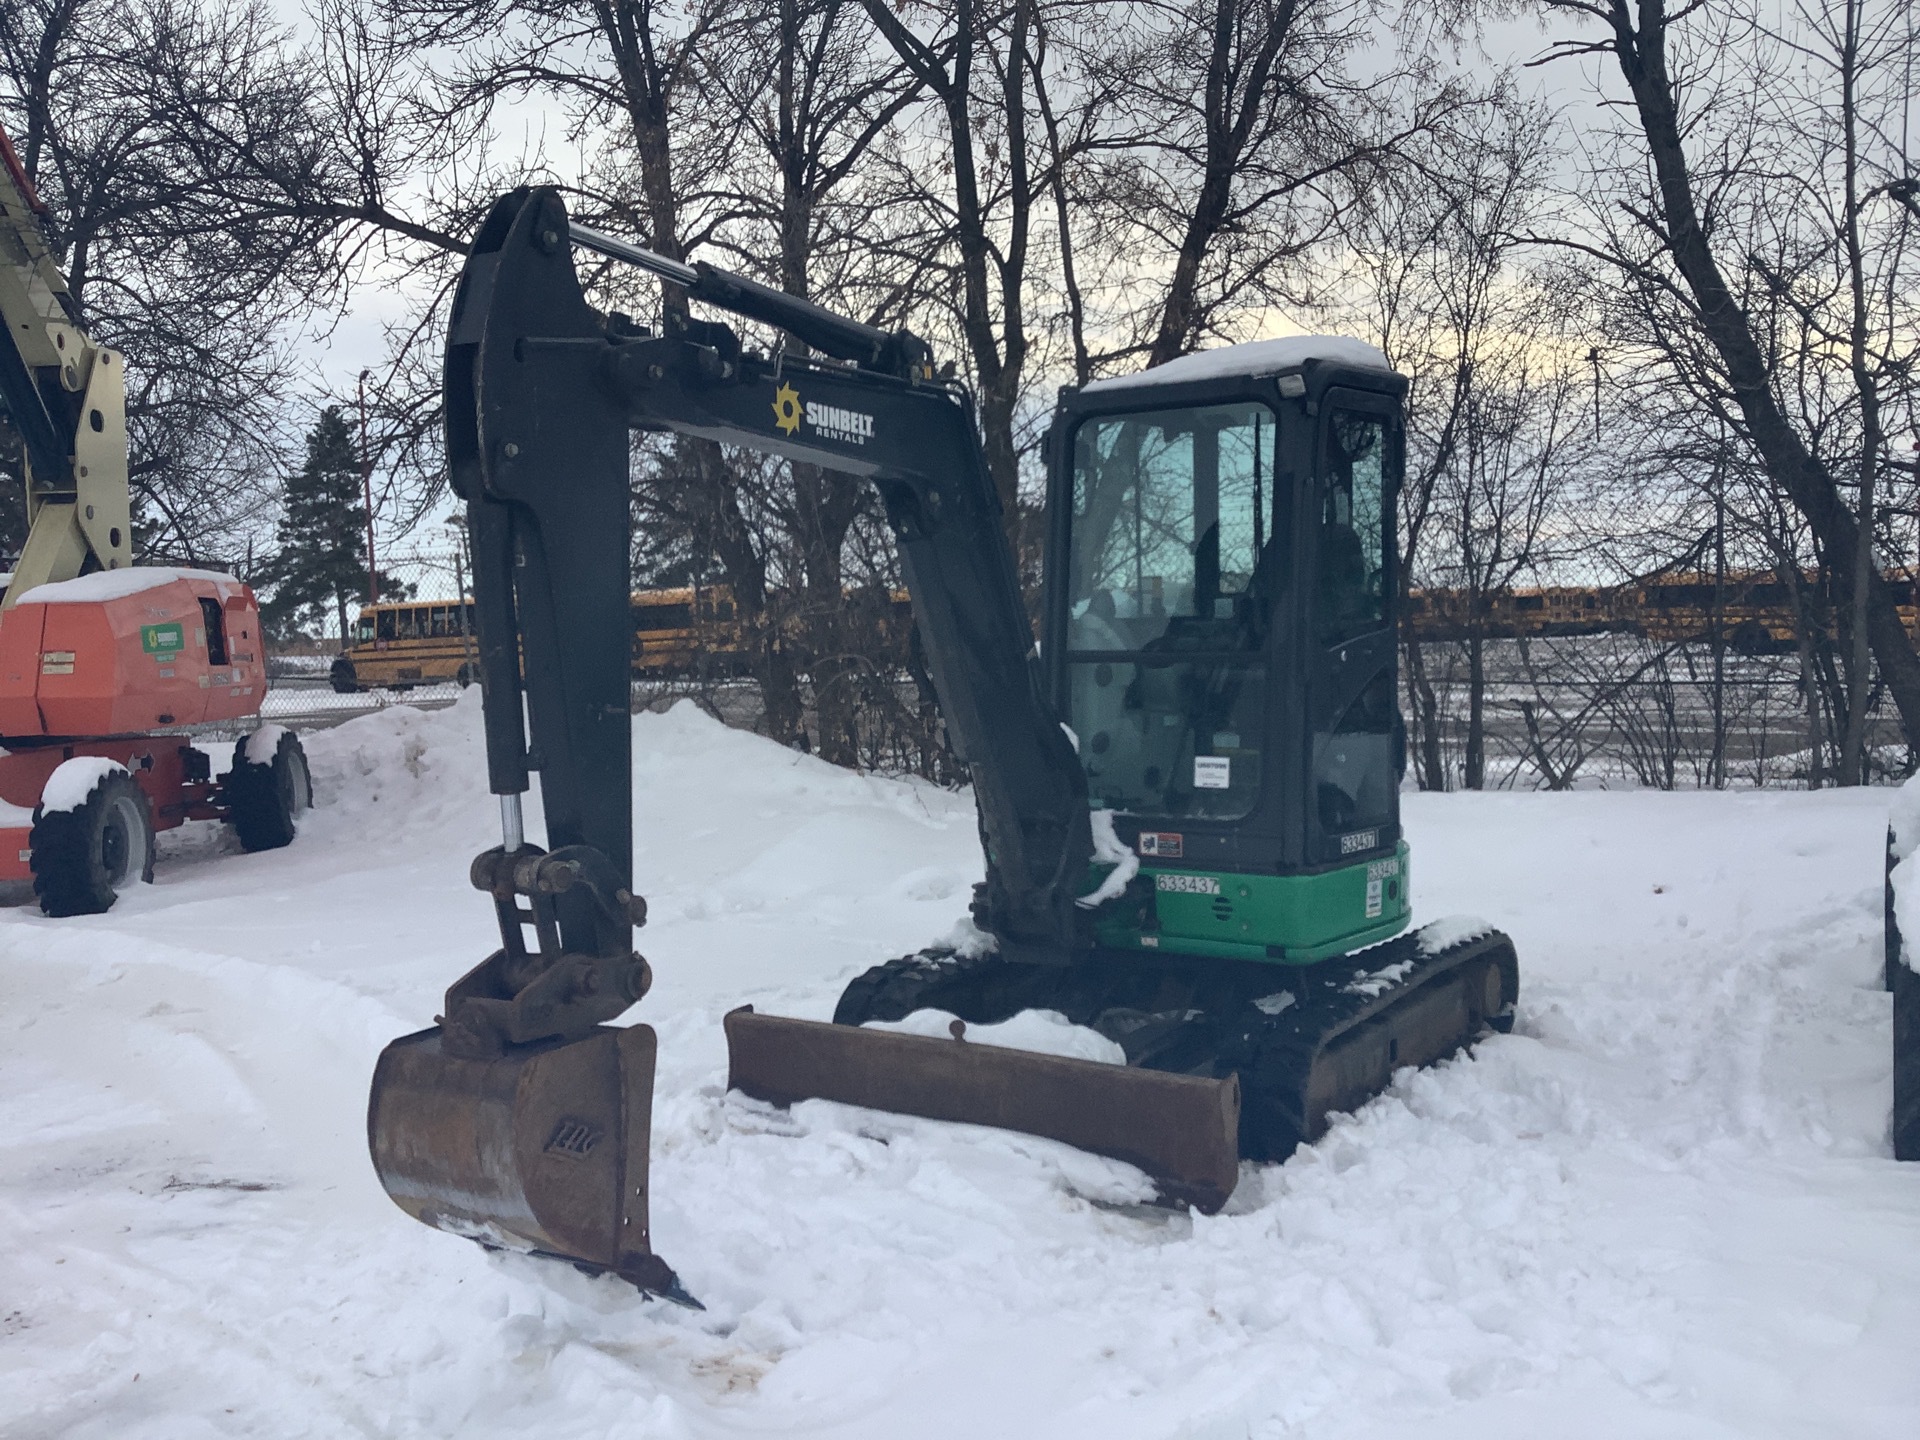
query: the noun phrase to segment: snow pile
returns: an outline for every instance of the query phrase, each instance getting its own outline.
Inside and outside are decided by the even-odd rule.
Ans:
[[[236,762],[252,764],[270,764],[274,758],[282,739],[289,733],[285,727],[275,723],[267,723],[242,738],[236,746]]]
[[[1139,870],[1139,860],[1135,853],[1118,838],[1114,828],[1114,813],[1110,808],[1091,811],[1090,818],[1095,862],[1113,866],[1095,890],[1076,898],[1075,903],[1079,908],[1090,909],[1097,908],[1122,894]]]
[[[1436,955],[1456,945],[1488,935],[1498,927],[1487,921],[1474,916],[1459,915],[1446,917],[1421,926],[1417,932],[1419,953],[1424,956]]]
[[[101,780],[114,773],[127,774],[125,765],[109,758],[93,756],[80,756],[65,760],[53,770],[42,790],[38,808],[41,813],[69,812],[80,808]]]
[[[637,938],[658,980],[637,1012],[661,1031],[652,1172],[654,1242],[709,1310],[688,1313],[548,1262],[487,1252],[409,1221],[378,1189],[365,1154],[365,1085],[383,1043],[429,1022],[446,986],[498,944],[489,903],[466,885],[468,859],[497,835],[474,696],[437,715],[400,708],[307,736],[318,804],[290,848],[245,856],[205,826],[166,836],[158,875],[104,916],[47,922],[29,907],[0,911],[0,1227],[0,1432],[26,1440],[209,1436],[718,1437],[763,1435],[1222,1440],[1226,1437],[1907,1436],[1920,1403],[1920,1171],[1887,1158],[1888,1010],[1877,963],[1884,793],[1409,795],[1421,914],[1488,914],[1517,941],[1523,978],[1516,1031],[1395,1086],[1283,1167],[1248,1166],[1228,1210],[1210,1219],[1143,1208],[1137,1172],[1033,1138],[812,1103],[784,1112],[726,1093],[721,1016],[735,1005],[825,1019],[847,978],[952,929],[981,867],[970,799],[925,785],[855,776],[718,726],[688,706],[635,721],[636,872],[655,919]]]
[[[16,603],[98,603],[122,598],[181,580],[196,580],[214,582],[222,595],[239,593],[244,587],[237,577],[221,572],[175,567],[138,567],[98,571],[69,580],[39,585],[25,592]]]
[[[1408,960],[1387,965],[1371,971],[1363,969],[1355,971],[1352,979],[1342,987],[1344,993],[1362,995],[1370,998],[1381,994],[1404,979],[1414,968],[1415,961]]]

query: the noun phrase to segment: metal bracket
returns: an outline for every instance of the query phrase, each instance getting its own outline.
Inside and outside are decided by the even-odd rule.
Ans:
[[[527,844],[510,854],[498,846],[476,857],[469,872],[473,885],[493,895],[504,945],[448,989],[442,1024],[448,1053],[471,1058],[498,1058],[512,1045],[578,1038],[625,1011],[651,988],[651,968],[623,937],[646,920],[646,902],[618,883],[608,858],[590,846],[568,846],[549,853]],[[562,896],[591,901],[600,943],[593,952],[567,948],[563,937]],[[529,926],[534,932],[535,948],[526,946]]]

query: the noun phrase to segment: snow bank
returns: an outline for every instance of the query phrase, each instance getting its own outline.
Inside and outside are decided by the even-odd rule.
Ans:
[[[121,598],[184,579],[211,581],[221,587],[221,593],[238,592],[243,583],[231,574],[189,568],[137,566],[125,569],[98,571],[69,580],[36,586],[21,596],[18,603],[97,603]]]
[[[41,813],[69,812],[80,808],[99,782],[112,773],[128,773],[123,763],[103,757],[81,756],[67,759],[54,769],[43,788],[38,807]]]
[[[637,937],[657,984],[637,1012],[661,1032],[652,1175],[654,1242],[710,1309],[686,1313],[560,1265],[489,1253],[411,1222],[378,1191],[364,1152],[366,1082],[381,1044],[430,1021],[449,983],[498,944],[489,904],[466,884],[469,857],[496,839],[474,696],[436,715],[400,707],[307,736],[318,805],[292,847],[250,856],[169,834],[159,874],[104,916],[47,922],[29,907],[0,911],[0,1226],[0,1430],[21,1440],[196,1436],[737,1437],[1049,1436],[1049,1440],[1354,1440],[1358,1437],[1909,1437],[1920,1402],[1920,1171],[1887,1158],[1888,1008],[1876,973],[1883,793],[1408,795],[1420,914],[1487,914],[1516,939],[1523,975],[1517,1030],[1394,1087],[1284,1166],[1248,1166],[1228,1211],[1209,1219],[1142,1208],[1137,1172],[1031,1138],[809,1102],[787,1113],[726,1093],[721,1015],[735,1004],[824,1019],[850,975],[953,929],[981,867],[968,796],[847,773],[719,726],[688,706],[635,722],[636,874],[655,918]]]
[[[1342,336],[1310,335],[1262,340],[1201,351],[1131,374],[1093,381],[1083,387],[1084,393],[1102,393],[1143,385],[1271,375],[1298,367],[1318,359],[1361,368],[1387,370],[1392,368],[1383,351],[1365,342]]]
[[[1903,859],[1920,847],[1920,776],[1915,776],[1894,791],[1889,808],[1889,826],[1896,858]]]

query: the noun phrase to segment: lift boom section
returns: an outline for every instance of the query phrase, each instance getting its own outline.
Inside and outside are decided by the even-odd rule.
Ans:
[[[90,568],[119,569],[132,563],[123,358],[116,350],[94,344],[83,327],[64,278],[49,249],[42,226],[45,209],[9,141],[0,132],[0,316],[10,343],[0,343],[0,403],[21,437],[25,458],[28,538],[3,602],[6,609],[36,585],[74,578]]]

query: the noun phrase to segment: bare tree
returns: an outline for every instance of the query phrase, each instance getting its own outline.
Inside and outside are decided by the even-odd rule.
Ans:
[[[281,408],[298,378],[286,341],[289,329],[340,294],[344,273],[330,238],[335,221],[319,213],[332,146],[312,67],[260,3],[226,0],[177,7],[161,0],[21,0],[0,8],[0,121],[19,137],[22,162],[47,203],[49,236],[85,322],[99,339],[129,354],[129,428],[140,543],[143,553],[244,565],[248,540],[269,514],[275,487]]]
[[[977,388],[984,453],[1007,522],[1017,541],[1020,447],[1016,439],[1016,413],[1022,399],[1032,342],[1028,327],[1035,209],[1045,202],[1045,178],[1033,169],[1028,130],[1035,48],[1039,41],[1037,0],[1011,0],[985,5],[976,0],[957,0],[950,6],[862,0],[871,23],[937,105],[944,134],[940,152],[925,173],[910,160],[896,178],[934,220],[929,230],[940,246],[951,245],[955,280],[947,302],[956,316]],[[910,21],[926,25],[924,36]]]
[[[741,46],[711,68],[707,93],[744,117],[745,144],[730,170],[736,219],[719,238],[749,271],[765,272],[785,292],[858,312],[877,323],[898,323],[913,284],[885,265],[885,246],[875,246],[891,197],[862,182],[861,167],[874,146],[891,141],[897,118],[917,98],[918,82],[884,47],[871,45],[859,5],[842,0],[772,0],[746,16]],[[864,479],[796,462],[781,468],[779,490],[769,506],[793,553],[784,578],[798,602],[786,607],[802,638],[822,755],[836,763],[853,765],[859,757],[858,712],[877,665],[878,627],[850,622],[844,559],[851,527],[875,502]],[[788,335],[781,342],[789,352],[806,353],[804,343]]]
[[[1596,240],[1556,237],[1606,262],[1658,317],[1659,331],[1632,335],[1692,388],[1747,446],[1806,522],[1821,562],[1848,603],[1838,614],[1848,670],[1847,781],[1858,781],[1869,653],[1902,719],[1910,745],[1920,738],[1920,663],[1873,553],[1875,484],[1884,462],[1883,384],[1912,374],[1915,342],[1911,235],[1917,187],[1903,126],[1913,98],[1911,9],[1856,0],[1819,0],[1799,8],[1787,45],[1796,62],[1816,52],[1823,60],[1803,70],[1812,91],[1783,104],[1792,87],[1748,12],[1700,0],[1675,10],[1661,0],[1538,0],[1543,9],[1598,27],[1600,36],[1565,41],[1553,56],[1606,54],[1626,87],[1635,128],[1614,138],[1589,189],[1599,200]],[[1878,86],[1871,120],[1861,82],[1870,75]]]
[[[1430,133],[1469,100],[1425,65],[1391,63],[1363,75],[1356,61],[1363,48],[1376,44],[1385,9],[1370,0],[1186,0],[1179,4],[1133,6],[1087,25],[1088,68],[1111,80],[1127,130],[1094,154],[1103,185],[1122,216],[1134,301],[1125,320],[1129,341],[1107,358],[1143,354],[1148,365],[1162,363],[1211,341],[1236,339],[1268,307],[1296,308],[1309,301],[1304,257],[1329,242],[1340,243],[1363,194],[1386,180],[1412,138]]]
[[[1551,115],[1497,89],[1458,113],[1475,121],[1471,135],[1445,126],[1403,142],[1404,169],[1349,219],[1349,248],[1362,284],[1364,326],[1379,336],[1394,366],[1409,377],[1407,470],[1400,497],[1403,602],[1413,583],[1441,586],[1465,595],[1466,716],[1461,774],[1470,789],[1486,784],[1485,653],[1491,600],[1550,559],[1542,538],[1579,456],[1577,374],[1565,363],[1565,328],[1542,282],[1517,265],[1515,234],[1536,217],[1547,199],[1546,178],[1554,153]],[[1415,769],[1422,788],[1446,789],[1453,769],[1443,754],[1444,719],[1423,644],[1409,638],[1404,647]]]

